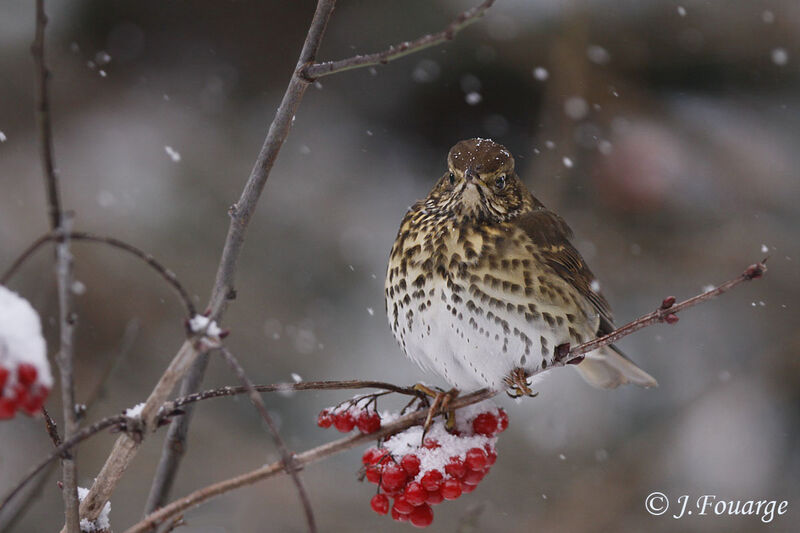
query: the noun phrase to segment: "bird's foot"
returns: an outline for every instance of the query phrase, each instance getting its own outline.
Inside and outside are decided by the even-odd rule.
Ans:
[[[418,382],[413,388],[428,397],[432,398],[432,403],[429,404],[428,413],[424,424],[422,437],[423,441],[437,413],[444,413],[445,417],[445,427],[448,431],[452,431],[455,427],[455,411],[448,409],[449,404],[458,396],[459,391],[454,388],[448,391],[444,391],[440,389],[434,389]]]
[[[539,395],[531,389],[529,379],[526,371],[522,368],[518,367],[511,371],[509,375],[504,378],[504,382],[508,387],[507,394],[512,398],[518,398],[523,396],[534,397]]]

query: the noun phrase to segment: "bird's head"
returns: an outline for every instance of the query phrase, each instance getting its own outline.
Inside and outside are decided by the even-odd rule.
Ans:
[[[488,139],[475,138],[458,142],[449,152],[447,160],[448,169],[429,194],[425,202],[426,210],[462,219],[483,222],[499,222],[508,220],[533,207],[533,198],[514,171],[514,160],[510,152],[503,146]]]

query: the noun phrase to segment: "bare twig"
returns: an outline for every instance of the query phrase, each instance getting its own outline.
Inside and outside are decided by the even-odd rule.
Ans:
[[[579,358],[583,354],[614,342],[638,330],[659,322],[675,323],[677,319],[676,313],[708,300],[725,292],[744,282],[762,277],[766,271],[766,265],[762,262],[750,266],[738,277],[728,281],[715,288],[676,304],[674,297],[669,297],[664,300],[658,310],[643,316],[605,336],[579,345],[570,350],[557,364],[537,372],[541,373]],[[216,496],[275,475],[285,468],[284,461],[279,461],[244,474],[206,487],[163,507],[126,531],[126,533],[139,533],[144,532],[188,509]],[[373,434],[351,436],[312,449],[295,456],[294,465],[299,466],[306,465],[365,442],[378,439],[396,433],[421,422],[428,416],[428,409],[421,409],[402,417],[393,422],[382,427],[380,431]],[[498,391],[483,389],[474,393],[457,398],[449,404],[448,409],[457,409],[495,396]]]
[[[413,41],[407,41],[394,45],[383,51],[365,55],[357,55],[341,60],[310,64],[305,66],[302,72],[310,80],[354,69],[385,64],[391,61],[449,41],[461,30],[480,19],[493,4],[495,0],[485,0],[481,4],[461,13],[443,30],[437,33],[425,35]]]
[[[285,463],[281,460],[236,477],[200,489],[156,511],[129,529],[124,533],[143,533],[184,511],[214,497],[243,486],[250,485],[285,471]],[[294,463],[298,467],[307,465],[356,446],[397,433],[407,428],[422,422],[428,414],[428,409],[420,409],[402,417],[384,426],[377,432],[370,434],[355,434],[317,447],[295,456]],[[457,398],[449,405],[447,409],[458,409],[493,397],[498,392],[487,389],[482,390]]]
[[[51,229],[61,228],[61,220],[62,214],[57,175],[55,169],[53,154],[53,138],[51,125],[47,83],[49,74],[45,61],[45,27],[48,21],[44,8],[44,0],[36,0],[36,15],[35,38],[32,44],[31,49],[34,58],[36,79],[36,116],[40,139],[40,156],[43,164],[48,202],[48,211]]]
[[[99,420],[90,426],[83,428],[70,439],[61,443],[45,458],[32,468],[30,472],[13,488],[5,495],[0,503],[0,510],[5,509],[6,504],[33,478],[49,463],[70,450],[75,446],[92,436],[110,427],[122,427],[126,421],[126,417],[122,414]],[[348,390],[368,388],[374,388],[403,394],[418,395],[415,389],[378,381],[346,380],[348,381],[314,381],[294,383],[281,383],[266,385],[253,385],[254,390],[260,392],[281,392],[291,390],[301,391],[310,390]],[[158,410],[155,426],[160,428],[173,417],[183,415],[188,407],[197,402],[210,399],[227,397],[247,393],[248,389],[243,386],[234,387],[228,386],[180,397],[166,403]]]
[[[73,343],[75,324],[75,318],[72,308],[72,257],[69,247],[70,242],[68,238],[62,240],[57,247],[57,269],[60,324],[60,347],[56,359],[59,368],[64,424],[64,439],[68,440],[78,431],[79,425],[75,408],[75,399],[73,365]],[[69,533],[76,533],[80,532],[77,487],[77,469],[73,452],[62,457],[62,493],[65,505],[66,528]],[[61,220],[62,226],[68,229],[71,222],[71,215],[62,213]]]
[[[33,467],[3,498],[0,502],[0,510],[4,509],[7,504],[20,492],[22,488],[53,460],[61,456],[70,452],[76,445],[101,431],[110,427],[119,426],[125,422],[126,418],[123,414],[103,419],[89,426],[83,427],[71,437],[52,450],[50,454]]]
[[[310,82],[301,72],[304,66],[314,61],[329,19],[335,7],[335,0],[319,0],[296,66],[250,175],[239,199],[229,210],[231,219],[209,303],[213,319],[220,320],[227,301],[235,298],[234,280],[238,261],[248,225],[257,205],[258,200],[289,130],[298,107]],[[171,485],[182,457],[183,442],[169,440],[165,444],[148,500],[148,507],[162,505],[168,495],[164,487]],[[201,384],[206,365],[201,361],[193,365],[189,373],[184,379],[186,384]],[[180,417],[172,422],[176,427],[170,430],[170,435],[185,439],[190,417]],[[183,391],[193,392],[197,391],[184,386]]]
[[[667,297],[658,309],[631,322],[604,336],[574,347],[558,362],[546,369],[541,369],[538,373],[544,372],[556,366],[562,366],[588,352],[612,343],[643,328],[659,322],[675,323],[675,320],[667,317],[727,292],[743,282],[761,278],[767,271],[765,261],[750,266],[739,276],[723,283],[717,287],[676,304],[674,297]],[[156,423],[158,427],[171,417],[182,413],[186,406],[204,400],[237,395],[252,391],[263,392],[273,392],[313,390],[340,390],[370,388],[381,389],[408,395],[418,395],[416,389],[379,381],[348,380],[344,381],[316,381],[218,388],[184,396],[164,404],[159,411]],[[294,465],[298,467],[318,460],[361,443],[397,432],[423,420],[429,412],[425,409],[407,415],[384,427],[377,433],[348,437],[296,455]],[[151,513],[147,518],[151,526],[163,521],[181,511],[214,496],[273,475],[284,469],[282,461],[236,478],[200,490],[174,503],[173,510],[165,515]],[[125,422],[125,416],[117,416],[102,420],[83,430],[59,446],[6,495],[0,504],[0,511],[16,493],[32,478],[53,459],[92,435],[106,428],[119,425]],[[456,398],[447,409],[456,409],[495,396],[497,391],[483,390]]]
[[[53,153],[53,140],[49,106],[47,81],[49,76],[45,60],[45,27],[48,21],[44,8],[44,0],[36,0],[35,37],[31,48],[36,68],[36,112],[40,141],[39,145],[48,199],[48,213],[52,230],[65,229],[71,222],[63,212],[61,206],[58,179],[55,169]],[[79,428],[74,406],[73,351],[74,321],[71,299],[72,271],[72,258],[70,252],[68,239],[64,239],[57,248],[57,275],[60,323],[60,349],[57,357],[62,395],[65,439],[71,437]],[[79,521],[77,487],[77,471],[74,456],[64,456],[62,460],[62,491],[65,507],[65,527],[68,533],[76,533],[80,532]]]
[[[172,271],[163,265],[150,254],[131,244],[112,237],[85,232],[72,231],[66,232],[57,230],[41,236],[37,239],[26,249],[20,255],[3,274],[0,278],[0,284],[5,285],[21,266],[40,248],[47,242],[60,242],[65,239],[104,244],[125,251],[142,260],[162,277],[176,291],[184,305],[190,317],[195,315],[196,311],[189,294]]]
[[[676,304],[674,296],[666,298],[658,309],[631,322],[620,327],[608,334],[570,349],[568,356],[563,359],[567,362],[591,351],[610,344],[638,330],[656,323],[665,322],[672,324],[678,321],[677,313],[720,295],[744,282],[760,278],[767,272],[766,259],[760,262],[749,266],[741,275],[725,282],[714,288]]]
[[[253,384],[246,374],[243,367],[231,352],[223,346],[220,351],[228,364],[234,371],[237,377],[247,391],[251,401],[267,426],[278,449],[283,464],[286,470],[290,475],[295,485],[303,506],[309,531],[314,532],[316,528],[312,506],[299,476],[298,469],[294,462],[294,454],[289,450],[281,437],[277,427],[268,412],[261,396],[255,389]]]
[[[385,62],[450,40],[462,28],[478,19],[493,4],[494,0],[487,0],[477,7],[463,13],[441,33],[426,36],[377,55],[382,57],[363,56],[332,63],[314,64],[315,58],[325,27],[334,7],[335,0],[318,0],[317,8],[296,67],[250,176],[239,200],[230,210],[231,220],[209,305],[212,310],[212,318],[220,319],[227,301],[235,298],[234,280],[239,254],[244,242],[245,231],[279,151],[288,133],[292,119],[309,84],[316,77],[371,64],[372,59],[377,59],[377,63]],[[182,457],[190,416],[174,419],[169,435],[174,438],[167,439],[148,499],[148,512],[165,503],[168,491],[164,488],[171,485]],[[185,384],[195,384],[195,388],[183,387],[181,391],[188,393],[197,392],[205,370],[204,362],[198,360],[184,379]]]

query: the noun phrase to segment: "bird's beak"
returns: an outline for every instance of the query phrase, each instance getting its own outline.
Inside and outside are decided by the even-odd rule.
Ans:
[[[485,185],[479,177],[479,173],[472,168],[473,167],[468,167],[464,174],[466,185],[472,184],[476,186]]]

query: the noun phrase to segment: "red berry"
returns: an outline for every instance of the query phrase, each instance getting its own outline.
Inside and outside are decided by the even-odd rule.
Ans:
[[[328,428],[332,425],[334,421],[333,417],[327,409],[324,409],[319,413],[317,421],[317,425],[322,428]]]
[[[428,494],[426,489],[418,482],[411,482],[406,487],[404,493],[405,498],[411,505],[416,506],[423,504],[426,500]]]
[[[407,454],[402,458],[401,463],[402,466],[410,478],[411,477],[415,477],[419,472],[421,461],[416,455],[412,454]]]
[[[445,467],[445,472],[455,478],[460,479],[464,476],[467,470],[466,466],[462,460],[461,461],[457,456],[451,457],[449,462]]]
[[[44,403],[47,394],[46,390],[44,391],[40,391],[36,394],[28,396],[27,400],[23,403],[21,407],[23,411],[27,414],[31,416],[35,415],[41,408]]]
[[[389,500],[385,494],[377,494],[371,499],[370,504],[373,510],[377,513],[383,515],[387,514],[389,511]]]
[[[396,521],[407,521],[410,519],[409,518],[408,514],[402,514],[398,512],[395,506],[392,506],[391,511],[391,517]]]
[[[477,471],[469,470],[463,478],[462,482],[468,485],[478,485],[485,475],[485,471]]]
[[[461,484],[462,494],[465,494],[470,493],[476,489],[477,485],[474,485],[468,484],[462,481]]]
[[[490,437],[494,436],[498,431],[498,419],[490,412],[486,412],[478,415],[473,421],[472,425],[474,433]]]
[[[378,459],[382,456],[383,452],[377,448],[373,447],[366,450],[362,456],[362,464],[367,465],[372,465],[377,463]]]
[[[12,399],[5,397],[0,397],[0,420],[10,419],[14,417],[17,405],[16,401]]]
[[[344,411],[335,414],[333,423],[337,430],[343,433],[347,433],[353,430],[355,426],[356,421],[352,415],[349,411]]]
[[[424,504],[417,507],[410,513],[410,520],[413,525],[417,527],[422,528],[429,526],[433,520],[433,511],[429,505]]]
[[[375,484],[380,483],[381,479],[381,474],[379,470],[374,466],[371,465],[366,468],[365,476],[368,481]]]
[[[6,382],[9,374],[9,371],[4,367],[0,366],[0,393],[2,393],[2,390],[5,385]]]
[[[401,496],[396,497],[394,501],[394,507],[399,513],[403,514],[407,514],[411,513],[414,507],[404,496],[400,495]]]
[[[366,411],[362,411],[359,415],[356,422],[358,429],[365,434],[373,433],[379,430],[381,426],[381,420],[379,415],[375,412],[369,413]]]
[[[29,386],[35,382],[38,373],[36,368],[32,365],[27,363],[23,363],[19,365],[17,370],[19,382],[24,385]]]
[[[23,404],[27,402],[29,397],[29,390],[24,384],[18,383],[13,386],[14,397],[17,404]]]
[[[444,499],[450,500],[454,500],[461,496],[462,492],[461,483],[456,479],[451,478],[445,480],[442,486],[441,492]]]
[[[477,471],[483,470],[487,462],[487,454],[483,449],[475,447],[467,451],[466,455],[465,464],[470,470]]]
[[[428,449],[436,449],[441,447],[439,446],[441,446],[437,440],[430,438],[426,438],[423,442],[423,448]]]
[[[440,503],[445,500],[441,491],[427,491],[426,503],[431,505],[435,505]]]
[[[499,431],[501,432],[505,431],[508,427],[509,423],[509,419],[507,414],[504,409],[498,409],[499,415],[498,419],[499,423]]]
[[[382,474],[381,486],[388,492],[394,491],[401,488],[405,485],[407,478],[405,470],[399,465],[393,462],[390,462],[385,465]]]
[[[436,491],[440,489],[443,477],[442,473],[437,470],[430,470],[423,475],[420,481],[422,485],[426,490],[431,491]]]

